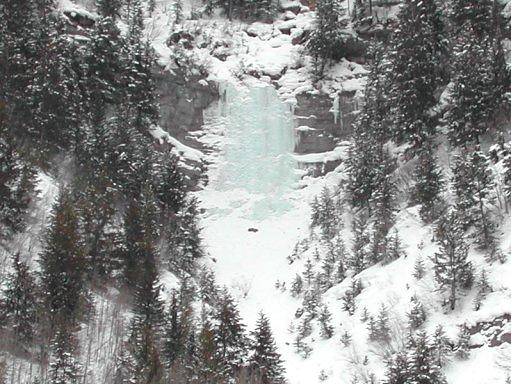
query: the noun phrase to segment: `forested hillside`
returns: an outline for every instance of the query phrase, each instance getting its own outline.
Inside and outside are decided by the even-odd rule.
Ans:
[[[0,5],[0,325],[0,384],[179,383],[216,384],[278,384],[347,383],[416,384],[507,383],[511,381],[510,217],[511,179],[509,32],[511,4],[503,0],[315,0],[289,1],[257,0],[4,0]]]

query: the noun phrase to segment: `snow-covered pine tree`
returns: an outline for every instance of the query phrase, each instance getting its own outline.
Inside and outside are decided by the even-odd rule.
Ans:
[[[51,150],[77,148],[81,142],[83,138],[80,126],[83,107],[86,102],[84,96],[79,88],[82,76],[80,68],[76,61],[80,55],[77,51],[78,45],[66,37],[61,30],[63,26],[56,24],[49,15],[43,19],[44,23],[42,37],[38,39],[39,47],[38,58],[33,79],[30,88],[30,105],[33,111],[32,138],[33,140],[46,146]]]
[[[134,361],[134,379],[136,383],[157,382],[152,380],[163,377],[163,363],[160,349],[164,316],[163,304],[160,298],[160,286],[156,263],[156,255],[150,239],[146,237],[143,241],[138,257],[137,264],[138,269],[136,279],[130,283],[135,285],[134,290],[133,316],[130,327],[131,332],[129,341],[130,351]]]
[[[10,134],[6,131],[5,127],[1,127],[0,132],[0,225],[6,226],[0,239],[10,233],[19,231],[24,228],[25,217],[29,205],[32,199],[35,195],[34,187],[35,181],[35,173],[30,165],[22,159],[15,147],[14,141]]]
[[[302,292],[303,288],[303,281],[300,275],[298,274],[296,274],[291,286],[291,290],[290,291],[292,296],[295,297],[299,296]]]
[[[473,225],[476,229],[476,241],[481,248],[487,250],[491,255],[497,252],[494,235],[494,225],[488,205],[492,203],[494,185],[493,176],[489,166],[489,159],[477,149],[469,153],[465,150],[455,159],[454,176],[454,187],[456,194],[456,205],[459,212],[463,213],[464,227],[467,228]],[[493,257],[487,257],[491,260]]]
[[[344,14],[340,0],[318,0],[316,7],[316,18],[315,23],[307,44],[307,49],[314,59],[315,73],[317,77],[322,77],[329,60],[335,57],[337,51],[343,40],[347,38],[343,33],[341,20]]]
[[[425,268],[423,259],[419,255],[419,258],[418,256],[414,265],[414,275],[413,273],[414,278],[418,280],[422,279],[423,276],[424,278],[425,272]]]
[[[29,345],[33,340],[38,308],[36,284],[34,276],[30,271],[26,263],[20,260],[20,256],[17,252],[13,258],[13,272],[7,276],[5,287],[0,298],[0,322],[11,327],[15,336],[16,341],[24,345]]]
[[[367,220],[364,213],[362,212],[353,219],[352,225],[352,229],[353,237],[351,254],[347,261],[347,266],[352,270],[354,274],[357,274],[364,270],[366,267],[365,263],[367,259],[367,254],[368,252],[367,247],[369,243],[369,237],[367,233]]]
[[[257,375],[260,379],[262,384],[266,383],[270,384],[280,384],[285,382],[284,375],[283,377],[285,371],[282,365],[282,361],[277,349],[271,330],[268,318],[260,311],[256,325],[256,329],[251,334],[253,340],[251,344],[252,353],[249,359],[249,363],[252,370],[257,372]]]
[[[128,35],[126,40],[125,51],[126,62],[121,75],[122,88],[126,91],[123,100],[122,112],[124,120],[140,133],[147,134],[152,127],[158,122],[158,106],[156,98],[154,78],[152,74],[152,69],[154,65],[155,56],[152,48],[148,41],[143,41],[143,10],[140,0],[135,0],[131,6],[133,15],[130,21]]]
[[[485,269],[483,269],[481,273],[480,277],[477,283],[477,292],[476,296],[474,300],[474,310],[479,310],[482,304],[486,297],[489,293],[493,292],[493,289],[489,283],[488,280],[487,274]]]
[[[409,371],[407,355],[403,352],[400,352],[391,357],[387,363],[387,367],[385,379],[384,384],[402,384],[406,383],[410,376]]]
[[[354,314],[355,312],[355,298],[352,291],[348,289],[342,297],[342,307],[344,311],[347,311],[350,316]]]
[[[436,366],[440,367],[444,367],[447,363],[449,361],[449,357],[452,351],[452,342],[448,339],[442,326],[438,325],[435,330],[434,334],[432,336],[431,346],[432,350],[433,357]]]
[[[377,339],[384,341],[389,341],[391,336],[391,332],[389,322],[388,308],[383,304],[382,304],[378,313],[378,316],[376,320],[377,334]]]
[[[190,274],[194,270],[197,260],[201,258],[204,254],[200,232],[199,219],[198,221],[199,209],[197,199],[194,197],[183,202],[183,207],[171,221],[167,228],[165,249],[168,253],[168,260],[171,270],[179,274]]]
[[[185,344],[187,337],[187,324],[184,322],[191,320],[184,317],[181,308],[181,304],[178,300],[177,294],[174,290],[172,294],[169,308],[165,315],[163,342],[163,353],[166,367],[172,367],[177,358],[182,354],[185,348]]]
[[[478,38],[492,35],[496,28],[494,16],[494,1],[490,0],[453,0],[451,6],[452,7],[450,17],[456,26],[460,29],[464,26],[469,26],[475,33]]]
[[[326,305],[322,305],[321,310],[320,308],[319,314],[318,321],[320,325],[320,332],[321,336],[325,339],[328,339],[332,337],[333,333],[333,327],[331,324],[331,318],[332,316]]]
[[[165,151],[156,163],[157,169],[154,178],[154,185],[155,195],[161,206],[161,210],[168,213],[172,212],[175,214],[182,211],[185,206],[185,198],[186,196],[183,176],[178,167],[178,158],[169,151]]]
[[[376,187],[370,200],[371,210],[374,219],[373,228],[373,235],[371,241],[371,257],[366,264],[369,265],[369,261],[373,264],[387,259],[387,236],[390,229],[395,224],[397,189],[392,175],[395,169],[395,162],[389,153],[384,151],[382,154],[376,173],[375,183]]]
[[[416,181],[413,192],[413,201],[421,205],[419,212],[422,220],[426,223],[431,223],[439,217],[442,205],[440,196],[444,186],[441,170],[437,165],[437,161],[432,144],[428,141],[420,150],[415,169],[414,174]]]
[[[471,335],[468,327],[465,323],[459,326],[459,330],[458,339],[456,343],[455,355],[458,359],[463,360],[467,360],[470,355],[470,341]]]
[[[459,289],[464,287],[470,278],[472,273],[471,264],[467,259],[468,253],[468,247],[466,243],[462,226],[457,212],[453,211],[437,226],[437,240],[440,246],[440,250],[435,255],[433,259],[434,264],[435,278],[440,287],[448,290],[450,308],[454,310],[458,296]]]
[[[26,139],[31,131],[30,123],[34,114],[30,104],[30,88],[33,81],[37,57],[38,23],[34,1],[25,1],[21,3],[16,0],[4,0],[0,7],[0,17],[2,21],[0,28],[0,34],[2,38],[2,48],[0,52],[0,92],[0,124],[2,136],[8,132],[14,136]]]
[[[417,329],[422,326],[426,319],[426,312],[422,304],[416,296],[411,296],[411,308],[407,315],[408,317],[408,321],[409,327],[413,330]]]
[[[50,366],[48,374],[48,384],[77,384],[82,382],[81,371],[81,366],[78,362],[75,356],[75,347],[76,341],[70,331],[65,329],[62,329],[57,332],[53,340],[51,347]]]
[[[154,202],[150,197],[139,196],[138,198],[133,198],[129,203],[124,218],[124,238],[121,264],[122,264],[124,280],[128,287],[136,287],[138,282],[143,276],[141,269],[146,259],[154,257],[154,251],[153,241],[155,240],[156,222],[156,210]]]
[[[374,45],[371,49],[372,64],[365,90],[363,107],[354,127],[353,143],[349,153],[347,163],[349,179],[347,187],[352,207],[367,207],[377,185],[377,170],[382,170],[383,148],[384,143],[390,138],[389,127],[388,99],[384,92],[388,87],[388,60],[381,46]]]
[[[454,46],[453,83],[450,92],[450,108],[445,117],[450,140],[453,145],[465,146],[472,143],[478,143],[481,135],[487,132],[493,117],[502,100],[502,96],[495,95],[495,74],[493,66],[492,55],[487,54],[492,51],[492,42],[488,37],[480,40],[475,37],[472,29],[465,25],[462,31],[456,38]]]
[[[43,301],[49,317],[50,334],[52,334],[63,324],[70,326],[74,325],[78,317],[80,308],[84,301],[84,275],[85,269],[84,262],[83,245],[79,225],[79,219],[75,210],[72,196],[70,192],[63,188],[60,192],[57,200],[53,208],[53,216],[45,237],[44,247],[39,259],[41,270],[41,286]]]
[[[406,0],[403,5],[399,14],[399,28],[394,32],[391,45],[392,76],[389,102],[392,107],[391,111],[393,123],[394,138],[399,142],[407,141],[416,149],[420,148],[425,139],[429,137],[434,131],[434,124],[431,117],[430,110],[436,104],[435,93],[438,83],[438,70],[439,58],[442,47],[442,33],[443,28],[435,0]]]
[[[410,351],[408,359],[408,371],[411,379],[410,383],[419,384],[419,383],[442,384],[446,384],[445,378],[432,353],[432,349],[426,333],[421,331],[413,338],[413,342],[409,345]]]
[[[248,341],[245,332],[245,326],[241,321],[239,311],[231,295],[224,289],[221,293],[213,317],[214,322],[213,326],[214,340],[217,347],[218,353],[216,357],[221,373],[231,377],[243,367],[246,354]]]
[[[85,63],[86,69],[85,73],[87,96],[87,108],[86,112],[90,117],[93,130],[96,125],[103,123],[108,111],[120,103],[121,93],[121,77],[123,65],[122,59],[123,55],[123,46],[124,42],[120,32],[115,22],[115,16],[118,12],[116,1],[102,0],[106,7],[112,7],[112,9],[104,10],[108,15],[105,15],[95,23],[95,27],[91,34],[87,47],[87,52],[85,56]]]
[[[120,11],[123,4],[123,0],[96,0],[96,4],[98,12],[102,17],[115,19],[115,18],[120,16]]]

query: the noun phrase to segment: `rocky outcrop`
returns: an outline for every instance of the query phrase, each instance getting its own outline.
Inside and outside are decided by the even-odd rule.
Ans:
[[[194,149],[203,150],[202,145],[191,133],[201,129],[204,123],[203,112],[210,104],[218,98],[218,88],[216,84],[208,82],[204,79],[198,77],[194,78],[187,78],[181,74],[164,70],[158,70],[155,75],[157,89],[160,105],[160,127],[171,136],[186,146]],[[201,160],[182,156],[183,171],[187,185],[192,189],[196,189],[199,183],[205,176],[206,164]],[[172,145],[167,142],[165,146]],[[180,148],[176,148],[178,153]]]
[[[295,152],[301,167],[307,169],[310,175],[319,176],[332,171],[341,163],[341,159],[336,157],[334,149],[352,134],[353,126],[359,106],[359,102],[355,91],[341,91],[332,99],[331,95],[305,93],[297,96],[297,106],[295,110],[295,118],[297,123]],[[324,153],[325,157],[317,156],[322,159],[318,162],[312,161],[300,161],[300,159],[309,159],[309,157],[299,155],[316,154]]]
[[[181,142],[193,148],[200,148],[200,145],[189,133],[200,129],[204,123],[203,116],[203,111],[214,101],[218,99],[218,89],[216,84],[207,82],[206,80],[198,78],[187,79],[181,74],[168,71],[159,71],[156,73],[157,93],[159,95],[160,107],[160,126],[172,136]]]
[[[330,95],[320,94],[303,94],[297,96],[297,106],[295,109],[295,117],[298,125],[297,132],[297,143],[295,149],[295,153],[302,154],[324,152],[332,150],[336,145],[339,140],[343,140],[350,136],[353,130],[353,125],[359,105],[358,100],[354,91],[341,91],[333,100]],[[336,109],[333,103],[337,103],[338,107]]]

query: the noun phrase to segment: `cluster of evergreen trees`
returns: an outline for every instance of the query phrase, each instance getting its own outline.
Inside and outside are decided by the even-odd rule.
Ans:
[[[316,4],[316,18],[314,28],[311,32],[306,45],[307,50],[314,60],[315,76],[321,79],[328,64],[346,57],[361,57],[365,52],[365,47],[363,43],[352,35],[347,29],[349,19],[346,17],[341,0],[319,0]]]
[[[441,286],[448,288],[450,305],[454,308],[457,289],[470,287],[473,276],[472,266],[467,261],[467,231],[474,239],[475,244],[485,252],[489,261],[503,260],[497,245],[496,222],[493,211],[495,177],[492,172],[489,159],[479,146],[481,135],[497,135],[496,119],[507,107],[505,95],[510,85],[509,72],[503,59],[501,23],[498,4],[490,0],[480,1],[451,0],[451,13],[442,16],[435,1],[406,0],[401,8],[398,27],[387,44],[376,44],[372,49],[372,66],[366,89],[364,106],[356,126],[353,143],[348,163],[349,173],[348,190],[352,206],[358,210],[354,223],[371,221],[374,238],[386,245],[397,207],[398,192],[394,173],[396,161],[389,150],[392,142],[407,145],[406,158],[415,158],[414,185],[410,192],[410,203],[420,205],[419,214],[426,223],[438,222],[437,239],[441,249],[434,258],[436,278]],[[438,138],[445,131],[457,154],[452,165],[453,179],[447,180],[437,162],[436,149]],[[455,203],[449,207],[443,198],[447,182],[452,182]],[[449,95],[447,108],[438,108],[438,94],[444,88]],[[354,229],[355,240],[360,237],[357,225]]]
[[[398,18],[398,24],[387,42],[372,42],[368,55],[371,65],[365,92],[363,107],[356,123],[347,165],[348,172],[347,199],[353,210],[351,249],[346,249],[342,237],[342,201],[325,189],[312,203],[312,227],[319,230],[321,244],[331,249],[343,249],[321,259],[319,264],[307,259],[304,272],[295,276],[290,289],[292,296],[303,295],[304,303],[296,314],[302,321],[297,332],[296,350],[306,356],[311,349],[302,340],[311,334],[311,322],[319,313],[322,291],[344,279],[348,270],[354,275],[375,264],[391,262],[403,255],[398,234],[393,228],[400,208],[399,200],[406,196],[410,205],[417,205],[423,223],[435,225],[435,240],[440,248],[431,258],[435,280],[446,295],[443,303],[454,309],[462,293],[475,285],[476,273],[468,257],[468,249],[472,244],[485,254],[487,262],[505,261],[499,249],[495,206],[497,181],[491,163],[504,159],[506,189],[509,184],[509,150],[502,143],[491,159],[482,149],[481,142],[501,141],[499,121],[508,110],[507,92],[511,90],[511,77],[505,62],[502,44],[503,26],[498,2],[487,0],[451,0],[447,7],[440,8],[435,0],[404,0]],[[426,335],[418,331],[426,319],[426,313],[419,299],[413,296],[408,319],[411,336],[405,353],[397,355],[389,364],[388,383],[403,383],[424,376],[424,382],[444,383],[438,351]],[[318,73],[322,73],[328,61],[335,55],[342,32],[340,4],[332,0],[319,1],[316,27],[309,41],[309,51],[316,60]],[[363,321],[368,323],[369,340],[387,342],[392,337],[384,307],[375,319],[364,310]],[[396,170],[407,162],[413,165],[412,180],[407,195],[398,189],[399,182]],[[356,277],[342,299],[343,310],[355,314],[355,298],[362,288]],[[438,163],[437,146],[443,142],[454,151],[450,172],[445,172]],[[473,308],[477,311],[490,289],[484,269],[477,282],[478,293]],[[463,355],[469,341],[465,328],[456,347],[451,342],[449,348]],[[420,280],[426,272],[423,260],[418,258],[414,276]],[[309,248],[300,244],[289,258],[291,264]],[[342,270],[338,281],[331,280],[332,272]],[[341,341],[348,346],[350,337],[346,332]],[[398,161],[396,147],[405,149]]]

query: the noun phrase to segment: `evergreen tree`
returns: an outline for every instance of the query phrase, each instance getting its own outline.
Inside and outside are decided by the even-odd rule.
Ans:
[[[199,210],[198,206],[198,202],[194,197],[184,203],[184,207],[172,220],[168,228],[166,236],[167,241],[165,245],[168,256],[168,262],[172,270],[179,274],[189,274],[194,270],[197,260],[201,258],[204,254],[198,219]]]
[[[435,255],[433,260],[436,280],[442,288],[447,288],[449,292],[449,298],[450,308],[454,310],[458,294],[458,290],[464,287],[466,281],[471,278],[471,264],[467,260],[468,252],[468,248],[464,240],[464,236],[460,221],[456,212],[451,212],[445,220],[438,225],[437,232],[438,242],[440,246],[440,250]]]
[[[22,3],[16,0],[5,0],[0,6],[0,16],[3,22],[0,28],[0,82],[2,86],[0,90],[0,127],[4,136],[4,128],[15,137],[27,138],[33,113],[29,102],[30,98],[30,87],[33,80],[35,70],[37,50],[38,29],[35,5],[34,1],[26,1]]]
[[[53,209],[53,216],[45,237],[45,245],[39,259],[41,270],[41,285],[44,303],[50,317],[50,325],[52,329],[62,324],[74,324],[76,320],[80,307],[84,300],[84,259],[81,236],[77,214],[73,207],[74,203],[68,190],[62,189]]]
[[[343,39],[348,39],[343,34],[341,20],[344,14],[339,0],[319,0],[316,6],[316,16],[315,25],[307,44],[307,48],[314,59],[316,76],[321,77],[329,60],[334,58],[337,50],[342,44]]]
[[[414,330],[422,326],[426,319],[426,313],[424,308],[422,304],[416,296],[412,296],[411,301],[411,308],[408,314],[408,319],[409,327]]]
[[[313,267],[312,263],[310,259],[307,259],[306,263],[305,264],[305,268],[303,273],[303,277],[307,284],[308,289],[309,288],[312,286],[312,282],[314,275]]]
[[[0,224],[6,225],[8,230],[4,233],[21,231],[24,227],[25,216],[29,205],[34,195],[34,179],[35,173],[30,165],[21,159],[20,155],[16,149],[13,141],[8,133],[4,129],[0,128],[0,134],[3,136],[0,139]],[[0,234],[0,239],[4,236]]]
[[[350,335],[346,330],[341,337],[341,341],[345,347],[349,346],[351,343],[351,337]]]
[[[414,174],[416,181],[413,193],[413,200],[421,205],[419,212],[422,220],[426,223],[432,222],[439,217],[441,206],[441,199],[440,195],[443,189],[443,182],[441,172],[437,164],[437,161],[431,144],[425,144],[419,154]]]
[[[130,16],[130,24],[125,48],[126,64],[121,77],[122,87],[126,90],[122,107],[122,115],[126,122],[135,130],[146,135],[152,127],[157,124],[158,118],[158,108],[156,99],[154,79],[152,75],[152,70],[154,63],[154,53],[148,41],[143,41],[143,12],[141,2],[137,0],[132,3],[132,16]]]
[[[408,371],[410,376],[410,383],[417,384],[427,383],[434,384],[445,384],[446,380],[441,371],[440,366],[438,366],[432,354],[432,350],[429,341],[425,332],[419,332],[410,345],[411,349],[409,357]]]
[[[198,378],[198,382],[210,383],[208,382],[221,382],[224,377],[221,362],[218,358],[219,353],[220,353],[218,344],[216,342],[215,332],[212,325],[207,318],[203,323],[198,336],[197,345],[197,365],[195,369],[195,373]]]
[[[390,359],[387,363],[387,369],[384,384],[404,384],[408,383],[409,376],[408,365],[407,357],[405,353],[398,353]]]
[[[384,156],[383,145],[390,138],[389,125],[389,112],[388,98],[383,91],[389,87],[388,61],[382,47],[374,46],[370,55],[373,61],[366,86],[363,107],[354,127],[354,135],[347,162],[349,179],[347,188],[350,195],[352,207],[367,207],[370,200],[378,184],[386,174],[378,171],[387,171],[385,160],[389,158]]]
[[[347,261],[348,267],[352,270],[354,274],[357,274],[364,270],[366,267],[365,263],[367,259],[367,246],[369,242],[369,238],[366,232],[367,228],[366,229],[367,222],[365,217],[363,213],[354,218],[352,225],[353,240],[351,256]]]
[[[223,375],[231,376],[240,370],[243,365],[247,347],[247,340],[244,333],[245,327],[242,323],[237,307],[233,299],[225,289],[221,294],[217,304],[217,308],[213,315],[214,324],[213,328],[214,336],[214,341],[217,347],[218,352],[217,359]]]
[[[263,313],[260,313],[256,324],[256,328],[252,335],[253,340],[251,348],[252,350],[252,354],[249,361],[251,369],[257,372],[260,379],[261,384],[279,384],[285,382],[283,375],[285,370],[282,366],[282,361],[275,344],[270,327],[269,321]]]
[[[82,132],[80,128],[81,116],[83,112],[84,96],[79,87],[80,80],[82,76],[80,67],[76,65],[75,59],[80,56],[77,45],[65,37],[60,30],[63,26],[53,24],[52,18],[48,16],[43,27],[44,37],[38,39],[40,47],[35,73],[30,88],[30,106],[34,112],[33,116],[32,133],[33,140],[47,146],[51,149],[69,149],[77,147],[82,141]]]
[[[298,274],[296,274],[291,286],[291,291],[290,291],[292,296],[295,297],[299,296],[302,292],[303,288],[303,281],[300,275]]]
[[[320,324],[321,328],[320,331],[321,335],[324,339],[328,339],[332,337],[334,329],[333,328],[331,324],[331,314],[326,305],[323,305],[320,311],[318,320]]]
[[[423,276],[424,278],[425,272],[424,262],[423,259],[420,257],[419,256],[416,260],[414,267],[414,275],[413,273],[414,278],[418,280],[422,279]]]
[[[114,19],[120,16],[120,12],[123,1],[121,0],[96,0],[97,9],[100,15],[105,18],[110,18]]]
[[[493,15],[494,11],[493,10],[494,5],[492,0],[453,0],[452,2],[451,19],[458,28],[465,26],[469,26],[478,37],[488,36],[493,34],[495,30],[495,21]]]
[[[123,42],[120,32],[115,23],[115,14],[117,16],[119,7],[118,0],[101,0],[101,7],[106,9],[100,10],[104,17],[96,21],[95,28],[91,34],[85,59],[86,70],[87,112],[90,116],[92,125],[95,126],[100,124],[106,118],[113,107],[119,105],[121,93],[121,75],[123,66],[122,59]]]
[[[154,183],[155,195],[160,205],[163,212],[171,212],[175,214],[182,212],[182,210],[185,206],[185,199],[186,195],[183,176],[178,168],[178,158],[169,151],[166,151],[156,164],[158,168],[155,174],[155,179]]]
[[[483,269],[479,280],[477,283],[477,288],[478,288],[476,296],[474,300],[474,310],[479,310],[484,300],[489,293],[493,292],[493,288],[491,286],[488,281],[487,274],[485,269]]]
[[[479,142],[479,138],[482,134],[486,133],[495,114],[497,109],[503,101],[503,94],[494,93],[502,88],[496,88],[496,74],[492,54],[488,55],[488,52],[493,52],[492,41],[488,38],[480,40],[474,37],[473,32],[470,28],[464,27],[462,33],[456,37],[454,48],[453,85],[450,92],[451,106],[445,117],[447,124],[450,141],[454,145],[466,146],[467,144]],[[499,70],[506,71],[505,67]]]
[[[390,92],[391,111],[393,116],[394,136],[398,142],[405,141],[412,144],[414,148],[419,148],[425,139],[433,133],[434,124],[430,115],[430,110],[436,103],[434,93],[438,83],[438,61],[442,46],[441,42],[442,26],[439,13],[434,0],[406,0],[399,14],[399,27],[394,33],[392,40],[392,49],[391,56],[393,77]]]
[[[370,202],[373,208],[372,210],[374,218],[372,246],[372,260],[374,264],[387,258],[387,235],[390,229],[394,225],[396,210],[396,199],[397,189],[393,179],[392,174],[395,168],[394,162],[389,153],[383,153],[381,162],[377,170],[376,183],[376,187]]]
[[[0,302],[0,318],[5,323],[11,326],[14,332],[17,341],[24,344],[30,344],[34,336],[34,327],[36,323],[38,306],[36,294],[36,285],[35,280],[26,263],[20,260],[20,256],[18,252],[13,258],[13,267],[14,271],[7,277],[6,286],[2,293],[2,298]]]
[[[483,154],[477,150],[470,153],[464,151],[455,159],[454,178],[454,186],[456,194],[456,203],[458,211],[463,213],[464,226],[467,228],[473,224],[477,230],[477,241],[481,248],[489,250],[490,254],[496,252],[496,246],[494,236],[494,224],[490,216],[488,204],[492,202],[494,185],[493,176],[489,168],[489,159]]]
[[[138,199],[132,199],[129,204],[124,217],[124,246],[122,263],[125,283],[134,288],[137,284],[141,273],[141,268],[145,260],[154,258],[155,251],[153,245],[153,241],[155,240],[156,222],[154,202],[149,197],[146,199],[141,195]]]
[[[74,344],[76,343],[71,333],[67,330],[61,330],[56,333],[51,348],[50,370],[48,376],[48,380],[49,384],[77,384],[82,381],[81,374],[81,365],[76,361]]]
[[[162,334],[163,316],[163,304],[160,298],[160,288],[157,271],[154,251],[149,248],[141,255],[139,276],[135,283],[133,311],[134,315],[131,322],[131,333],[129,343],[131,354],[134,360],[133,375],[133,380],[137,383],[160,383],[163,376],[163,364],[161,360],[160,343],[160,339]]]
[[[469,329],[466,324],[462,324],[460,328],[456,345],[456,350],[455,354],[458,359],[463,360],[467,360],[470,354],[470,339],[471,335]]]
[[[448,360],[450,354],[452,349],[450,340],[446,336],[442,326],[438,325],[436,328],[432,338],[432,349],[433,357],[435,364],[439,367],[443,367],[447,364]]]
[[[382,304],[380,308],[376,322],[377,330],[376,340],[389,341],[390,339],[390,332],[388,312],[387,308]]]
[[[171,367],[179,356],[181,355],[185,348],[186,336],[186,324],[183,323],[183,320],[188,320],[182,318],[182,314],[180,308],[180,304],[176,292],[173,292],[171,298],[171,302],[169,310],[166,316],[166,320],[164,328],[164,352],[166,364],[167,366]]]

